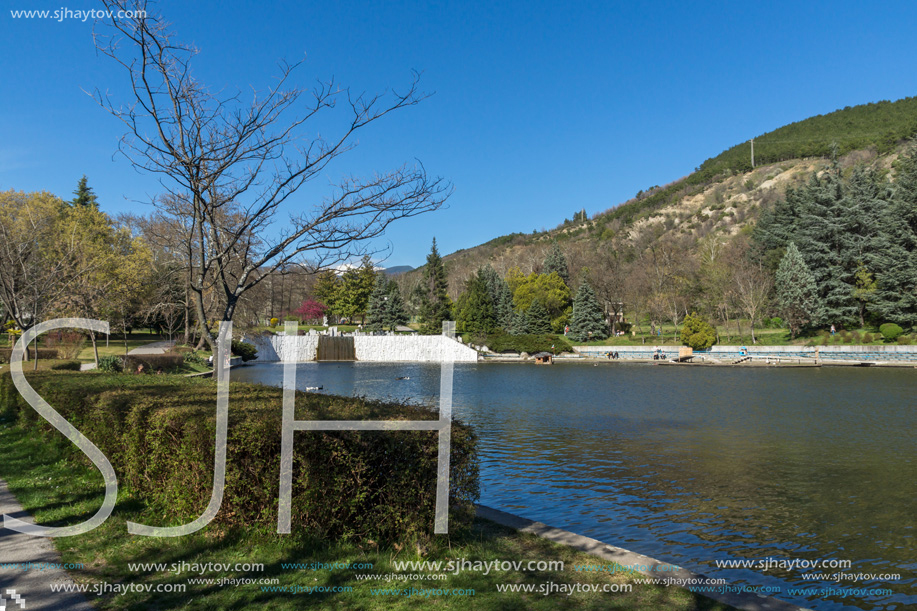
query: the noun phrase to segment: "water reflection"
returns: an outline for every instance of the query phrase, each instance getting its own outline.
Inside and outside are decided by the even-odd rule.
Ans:
[[[476,426],[481,438],[482,503],[615,544],[736,583],[783,587],[780,597],[814,609],[901,609],[916,605],[915,498],[917,491],[917,447],[913,440],[917,415],[914,409],[915,374],[912,370],[675,368],[627,364],[532,366],[512,364],[456,365],[454,408],[456,416]],[[435,402],[439,384],[439,366],[418,364],[310,363],[299,365],[298,387],[321,386],[329,393]],[[715,568],[713,560],[766,558],[852,559],[848,573],[901,573],[902,580],[822,582],[802,578],[808,569],[758,571]],[[786,593],[792,587],[889,588],[892,596],[800,599]],[[282,366],[260,365],[232,371],[234,379],[281,385]]]

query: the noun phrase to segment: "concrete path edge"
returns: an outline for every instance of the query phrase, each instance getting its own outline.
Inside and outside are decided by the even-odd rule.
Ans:
[[[585,552],[621,565],[650,567],[664,565],[667,569],[671,564],[667,563],[581,535],[553,527],[483,505],[477,505],[476,510],[477,516],[521,532],[530,533],[554,542]],[[810,611],[809,609],[778,599],[750,593],[726,593],[706,592],[701,595],[745,611]],[[696,573],[680,567],[677,571],[654,572],[650,569],[641,573],[649,577],[684,579],[706,579],[705,575]]]

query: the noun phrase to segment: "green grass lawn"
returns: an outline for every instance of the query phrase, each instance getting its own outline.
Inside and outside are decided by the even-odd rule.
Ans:
[[[379,546],[371,542],[359,545],[311,540],[302,536],[282,536],[263,526],[224,531],[213,526],[181,538],[150,538],[128,535],[125,523],[128,519],[142,523],[150,516],[143,500],[122,487],[114,514],[102,526],[82,536],[52,539],[66,563],[82,563],[85,568],[69,572],[77,583],[170,584],[187,586],[184,593],[141,593],[89,595],[92,604],[102,610],[158,609],[199,609],[203,610],[248,609],[294,610],[305,607],[321,609],[413,609],[426,608],[491,610],[610,609],[656,611],[727,610],[732,608],[678,588],[636,584],[628,593],[521,594],[497,592],[497,584],[534,584],[557,583],[620,584],[628,582],[628,575],[575,572],[573,564],[610,564],[592,556],[479,519],[465,535],[437,537],[423,549],[408,545]],[[50,525],[74,524],[90,517],[101,504],[103,488],[100,474],[79,454],[74,458],[70,445],[52,443],[40,435],[30,434],[8,421],[0,421],[0,476],[39,523]],[[467,559],[471,561],[508,560],[564,561],[564,571],[463,572],[449,575],[445,580],[390,581],[357,579],[359,574],[394,574],[394,561]],[[264,564],[264,571],[185,572],[132,570],[127,563]],[[262,584],[228,585],[188,583],[189,578],[276,580],[276,586],[351,588],[342,592],[288,593],[262,590]],[[474,596],[406,596],[378,595],[378,589],[410,588],[473,589]],[[285,563],[372,563],[372,569],[294,569],[281,566]]]
[[[106,347],[106,339],[104,335],[97,337],[98,354],[100,358],[104,356],[113,355],[121,355],[125,354],[125,340],[123,336],[114,334],[108,338],[108,344]],[[158,335],[139,332],[128,334],[126,342],[128,351],[154,342],[163,341],[169,338]],[[92,344],[88,339],[84,346],[75,359],[85,363],[94,362],[94,356]]]

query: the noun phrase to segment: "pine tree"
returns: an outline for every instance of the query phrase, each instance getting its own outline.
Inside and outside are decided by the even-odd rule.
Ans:
[[[492,302],[488,291],[486,273],[481,270],[466,283],[466,290],[460,299],[457,309],[457,321],[461,323],[463,332],[478,333],[491,333],[496,325],[496,319]]]
[[[405,324],[408,320],[403,300],[397,284],[382,272],[378,272],[374,288],[369,300],[366,318],[366,328],[371,331],[394,330],[399,325]]]
[[[853,288],[856,282],[856,242],[852,233],[851,220],[847,210],[849,202],[844,184],[841,180],[839,167],[835,159],[832,168],[821,176],[812,178],[805,191],[805,199],[794,241],[807,266],[813,275],[824,318],[833,324],[850,325],[857,319],[857,305],[853,295]]]
[[[389,289],[386,325],[393,331],[400,325],[405,325],[409,320],[404,301],[397,283],[393,280],[389,280]]]
[[[608,337],[608,326],[602,309],[591,286],[584,280],[580,285],[573,303],[573,311],[570,326],[570,337],[575,341],[587,341],[591,339],[604,339]]]
[[[791,242],[783,259],[777,271],[776,280],[777,299],[785,319],[791,329],[791,337],[794,338],[804,326],[819,323],[822,317],[822,309],[816,287],[814,276],[808,268],[795,243]]]
[[[779,200],[772,206],[762,211],[761,215],[753,230],[753,237],[757,245],[764,263],[772,272],[776,270],[786,251],[786,247],[794,238],[797,229],[802,208],[803,188],[797,189],[788,186],[784,199]]]
[[[879,258],[882,247],[880,236],[881,220],[887,211],[889,194],[888,185],[879,179],[875,171],[858,166],[854,170],[847,184],[844,211],[846,217],[845,224],[849,233],[850,245],[844,256],[843,265],[846,270],[852,270],[850,291],[857,310],[857,320],[860,326],[865,326],[866,313],[869,308],[877,290],[875,271],[880,268]]]
[[[540,301],[535,299],[527,312],[528,332],[534,334],[547,334],[552,332],[550,316],[546,308],[542,305]]]
[[[492,304],[496,304],[499,298],[500,285],[503,281],[490,264],[487,265],[478,269],[477,273],[484,281]]]
[[[387,303],[389,292],[389,283],[383,272],[379,272],[376,276],[376,281],[371,295],[370,296],[366,314],[366,329],[372,331],[379,331],[384,330],[388,321]]]
[[[97,197],[94,193],[92,188],[88,186],[88,178],[85,174],[78,182],[77,189],[73,192],[75,196],[73,200],[70,202],[72,207],[90,206],[98,208]]]
[[[525,311],[520,310],[514,312],[512,316],[512,321],[508,332],[512,335],[524,335],[529,333],[528,317]]]
[[[552,272],[556,272],[568,287],[570,283],[569,273],[566,260],[556,241],[555,240],[551,250],[545,260],[543,266],[543,274],[547,275]]]
[[[416,290],[420,309],[421,332],[425,334],[440,334],[442,330],[442,322],[451,319],[451,302],[447,294],[447,276],[445,266],[438,252],[434,237],[431,250],[427,258],[421,281]]]
[[[499,286],[495,309],[496,321],[497,326],[510,333],[514,323],[514,313],[512,293],[506,281],[501,279]]]
[[[878,288],[873,300],[873,309],[887,321],[893,322],[905,327],[917,328],[917,145],[913,145],[908,153],[900,158],[891,202],[881,220],[882,225],[878,236],[879,250],[875,265]]]
[[[790,242],[795,243],[813,275],[824,310],[824,320],[839,324],[864,323],[867,300],[872,300],[869,278],[884,266],[879,261],[880,254],[889,247],[881,242],[880,221],[889,209],[887,184],[880,180],[875,171],[857,167],[848,180],[842,180],[837,160],[823,175],[814,175],[806,185],[797,189],[789,189],[784,200],[762,213],[753,233],[762,260],[772,269],[776,269]]]

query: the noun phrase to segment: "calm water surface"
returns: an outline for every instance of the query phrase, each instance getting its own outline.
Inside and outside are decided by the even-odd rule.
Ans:
[[[737,584],[782,587],[774,596],[815,609],[917,609],[917,371],[904,369],[819,368],[797,369],[670,367],[630,364],[561,364],[551,367],[493,363],[455,365],[454,416],[472,424],[480,436],[482,503],[592,537]],[[298,366],[298,387],[323,386],[326,393],[384,398],[411,398],[435,402],[439,387],[438,364],[305,363]],[[900,573],[901,580],[819,581],[802,577],[811,570],[716,569],[714,560],[767,558],[842,559],[853,563],[846,573]],[[803,597],[789,595],[788,587],[891,588],[891,596]],[[232,370],[233,380],[281,385],[282,365],[264,364]]]

